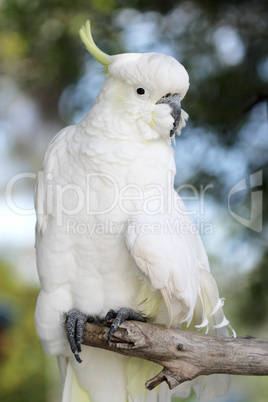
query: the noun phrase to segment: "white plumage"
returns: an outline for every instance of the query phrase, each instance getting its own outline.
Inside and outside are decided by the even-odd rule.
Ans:
[[[206,254],[199,236],[182,201],[174,189],[175,165],[170,133],[174,127],[171,105],[158,100],[177,94],[182,101],[189,85],[188,75],[183,66],[170,56],[155,53],[108,56],[98,50],[93,42],[88,24],[80,34],[91,52],[106,68],[106,80],[91,110],[79,124],[62,129],[51,143],[45,156],[42,173],[37,183],[36,202],[37,219],[36,232],[37,265],[42,289],[38,298],[35,317],[37,333],[47,354],[57,355],[62,374],[65,379],[63,402],[105,402],[109,400],[119,402],[168,401],[172,396],[165,383],[152,392],[145,391],[144,383],[159,367],[150,363],[121,356],[110,352],[83,346],[81,356],[83,361],[80,365],[73,356],[68,343],[64,323],[64,314],[75,308],[88,315],[104,318],[108,310],[128,307],[147,317],[150,321],[177,327],[184,323],[194,329],[214,327],[221,335],[229,335],[226,328],[229,324],[222,311],[223,302],[219,297],[217,286],[211,274]],[[229,380],[227,376],[216,376],[217,380],[204,378],[179,387],[174,392],[187,397],[191,384],[201,398],[209,398],[227,392]],[[184,126],[187,114],[182,111],[178,130]]]

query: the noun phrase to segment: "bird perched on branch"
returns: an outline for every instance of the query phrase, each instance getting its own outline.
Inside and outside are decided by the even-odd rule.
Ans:
[[[64,384],[63,401],[118,402],[170,401],[172,393],[187,398],[192,386],[200,398],[206,399],[226,393],[229,386],[229,377],[219,375],[201,378],[181,385],[171,392],[164,383],[152,391],[145,390],[144,384],[150,375],[159,373],[161,367],[153,363],[81,345],[84,326],[87,321],[114,319],[108,341],[123,321],[128,319],[152,322],[168,326],[207,331],[211,329],[222,335],[228,335],[232,329],[222,311],[223,299],[219,298],[218,288],[210,272],[207,256],[198,233],[182,201],[174,189],[175,164],[171,142],[185,124],[188,115],[181,109],[181,102],[189,87],[188,75],[184,67],[172,57],[157,53],[132,53],[109,56],[97,48],[92,38],[89,21],[80,31],[82,40],[89,51],[104,67],[106,79],[92,108],[80,123],[61,130],[52,141],[45,155],[42,172],[39,176],[36,193],[36,207],[37,215],[36,238],[37,265],[42,289],[38,298],[35,315],[36,328],[45,352],[50,355],[57,355]]]

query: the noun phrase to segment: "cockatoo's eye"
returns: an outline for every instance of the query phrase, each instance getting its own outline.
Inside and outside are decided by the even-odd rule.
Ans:
[[[149,97],[149,93],[144,87],[140,86],[139,85],[136,89],[136,94],[137,94],[139,98],[143,99],[147,99]]]
[[[145,93],[145,89],[141,87],[137,88],[137,94],[140,95],[144,95]]]

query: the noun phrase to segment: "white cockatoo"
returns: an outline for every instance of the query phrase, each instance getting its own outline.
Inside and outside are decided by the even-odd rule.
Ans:
[[[45,352],[50,355],[57,355],[64,384],[63,402],[143,402],[170,401],[173,394],[187,398],[193,386],[200,399],[207,399],[224,394],[229,388],[229,377],[219,375],[204,377],[185,383],[170,391],[166,383],[148,392],[143,383],[159,371],[161,367],[147,361],[123,356],[112,352],[81,345],[85,321],[115,317],[109,337],[125,319],[143,320],[168,326],[207,331],[211,328],[219,334],[228,336],[232,329],[222,310],[223,300],[219,298],[218,288],[210,272],[207,256],[198,233],[182,201],[174,189],[175,163],[171,141],[184,125],[187,115],[181,108],[180,104],[189,87],[188,75],[184,67],[172,57],[157,53],[107,55],[97,48],[92,38],[89,21],[79,34],[88,50],[104,67],[106,79],[92,108],[80,123],[61,130],[52,141],[45,155],[42,171],[39,175],[36,194],[36,207],[37,215],[36,238],[37,265],[42,289],[38,298],[35,315],[36,328]]]

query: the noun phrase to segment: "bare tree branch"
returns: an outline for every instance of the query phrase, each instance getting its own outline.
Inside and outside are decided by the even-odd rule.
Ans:
[[[107,342],[109,328],[101,325],[87,323],[84,332],[83,344],[108,350],[125,355],[145,359],[164,366],[163,370],[155,377],[146,381],[146,388],[152,389],[165,380],[171,389],[184,382],[195,378],[200,375],[207,375],[217,373],[243,375],[254,375],[259,376],[268,375],[268,340],[249,337],[245,338],[232,338],[207,335],[180,330],[166,328],[162,326],[138,322],[128,321],[123,323],[112,338],[111,347]]]
[[[255,105],[268,99],[268,92],[264,92],[257,95],[256,95],[247,102],[223,128],[223,132],[225,133],[230,129],[248,113]]]

